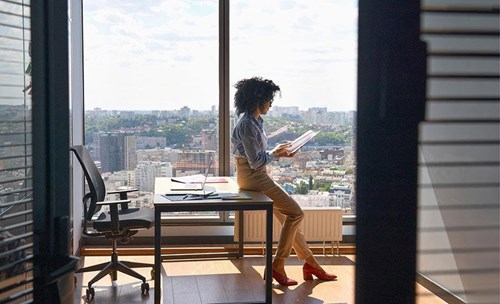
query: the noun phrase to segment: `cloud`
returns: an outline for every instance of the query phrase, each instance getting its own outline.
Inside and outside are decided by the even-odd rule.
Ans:
[[[193,108],[207,109],[218,103],[218,0],[196,1],[168,0],[163,1],[151,0],[138,1],[132,0],[93,0],[84,2],[85,87],[86,104],[92,107],[130,109],[169,109],[178,108],[180,104],[191,104]],[[244,77],[260,75],[271,78],[282,85],[283,96],[287,96],[287,105],[296,105],[302,108],[312,106],[328,106],[330,110],[355,108],[357,39],[357,2],[348,0],[282,1],[254,0],[250,1],[230,1],[231,35],[231,84]],[[332,99],[338,99],[338,103],[332,103]]]

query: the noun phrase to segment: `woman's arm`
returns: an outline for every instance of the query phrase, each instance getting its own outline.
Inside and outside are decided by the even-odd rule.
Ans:
[[[268,144],[262,141],[267,140],[262,137],[259,130],[255,126],[250,123],[246,124],[242,124],[239,129],[239,136],[244,149],[245,155],[247,157],[249,164],[252,169],[258,169],[279,158],[278,154],[267,152],[264,147]]]

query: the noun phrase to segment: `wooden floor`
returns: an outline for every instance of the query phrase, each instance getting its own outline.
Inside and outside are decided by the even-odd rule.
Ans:
[[[265,294],[263,276],[265,261],[263,256],[246,256],[240,259],[231,259],[188,261],[167,261],[163,263],[162,272],[162,303],[175,304],[220,303],[247,302],[263,301]],[[287,259],[286,268],[288,276],[299,281],[298,286],[284,287],[273,283],[273,303],[281,304],[302,303],[354,304],[354,275],[355,269],[354,256],[318,256],[318,260],[328,272],[338,275],[338,281],[325,282],[317,280],[307,281],[302,280],[301,263],[294,257]],[[102,279],[94,285],[95,293],[94,303],[154,303],[154,281],[148,280],[151,287],[149,295],[141,295],[140,281],[127,275],[119,273],[116,283],[112,284],[109,275]],[[97,272],[90,272],[83,274],[77,274],[77,284],[74,303],[86,303],[86,284]],[[417,284],[417,304],[442,304],[446,303],[422,287]],[[153,256],[124,256],[122,260],[153,263]],[[85,267],[107,261],[108,257],[85,257],[84,261]],[[150,268],[136,268],[138,272],[150,279]]]

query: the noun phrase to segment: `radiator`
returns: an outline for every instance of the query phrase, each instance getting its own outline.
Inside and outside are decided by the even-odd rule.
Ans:
[[[331,245],[332,255],[333,253],[333,245],[337,244],[337,256],[339,253],[339,244],[342,240],[342,210],[339,208],[302,208],[305,215],[300,227],[305,236],[306,242],[323,242],[323,254],[325,254],[325,246],[328,241]],[[243,228],[244,242],[259,242],[263,245],[265,241],[265,211],[245,211],[243,218]],[[273,243],[278,241],[281,229],[281,225],[277,219],[273,216]],[[237,219],[236,228],[240,222]]]

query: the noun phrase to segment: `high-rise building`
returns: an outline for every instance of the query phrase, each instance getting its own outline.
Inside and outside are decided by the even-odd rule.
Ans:
[[[183,106],[179,111],[179,116],[182,118],[188,118],[190,117],[191,109],[189,107],[185,106]]]
[[[201,131],[201,149],[204,150],[217,150],[217,134],[216,129],[205,129]]]
[[[125,170],[130,171],[135,169],[137,165],[136,143],[136,136],[134,135],[125,135],[124,138],[125,168]]]
[[[139,189],[143,192],[154,192],[154,186],[155,178],[170,174],[170,177],[172,172],[172,168],[170,164],[165,162],[140,162],[134,171],[135,175],[134,180],[135,184],[133,186]]]
[[[115,132],[100,132],[94,134],[95,155],[97,160],[101,162],[101,172],[113,172],[123,170],[133,170],[137,164],[135,142],[135,135]]]

